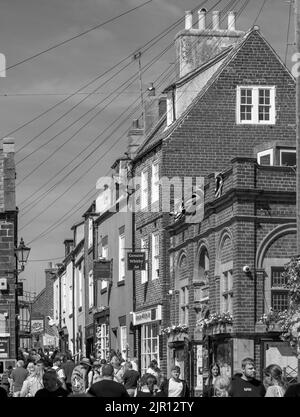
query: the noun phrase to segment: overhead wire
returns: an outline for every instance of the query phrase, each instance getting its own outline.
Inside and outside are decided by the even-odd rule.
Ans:
[[[287,64],[287,60],[289,45],[289,38],[291,22],[292,3],[292,0],[290,0],[289,4],[288,21],[287,33],[286,42],[285,58],[284,61],[285,65]]]
[[[245,7],[247,4],[247,0],[244,4]]]
[[[147,1],[122,13],[99,24],[74,36],[58,43],[42,51],[22,60],[12,65],[7,67],[6,70],[7,71],[20,65],[38,57],[57,48],[66,44],[73,40],[83,36],[93,31],[102,27],[107,24],[112,22],[136,10],[145,6],[153,1],[154,0],[147,0]]]

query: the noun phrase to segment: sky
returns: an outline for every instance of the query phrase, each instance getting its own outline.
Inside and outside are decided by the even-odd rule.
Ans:
[[[15,139],[17,181],[16,192],[19,215],[19,235],[31,249],[29,260],[25,270],[19,277],[24,280],[24,290],[40,292],[46,283],[44,271],[49,262],[58,263],[64,258],[63,240],[72,237],[71,226],[80,220],[96,196],[96,183],[99,177],[107,175],[113,162],[127,150],[126,134],[134,118],[138,118],[141,114],[138,63],[132,56],[156,36],[174,25],[172,30],[144,51],[141,58],[143,91],[153,81],[158,93],[174,80],[173,65],[175,61],[174,36],[185,27],[182,21],[175,25],[184,15],[185,10],[206,7],[208,11],[222,10],[228,5],[238,12],[246,0],[229,1],[171,0],[154,0],[129,13],[124,13],[147,2],[144,0],[0,0],[0,52],[6,56],[6,77],[0,77],[0,138],[11,137]],[[287,67],[291,68],[291,55],[294,51],[293,7],[289,18],[290,3],[284,0],[249,0],[244,10],[237,19],[237,29],[248,30],[255,23],[279,55],[284,61],[288,37]],[[30,57],[103,23],[100,27],[27,61]],[[221,19],[227,19],[223,12]],[[71,94],[86,86],[76,94]]]

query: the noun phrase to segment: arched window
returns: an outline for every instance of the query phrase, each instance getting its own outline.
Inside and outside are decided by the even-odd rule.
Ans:
[[[205,246],[200,249],[196,274],[196,278],[194,281],[194,298],[196,314],[196,320],[204,318],[207,313],[208,309],[209,299],[209,259],[208,252]]]

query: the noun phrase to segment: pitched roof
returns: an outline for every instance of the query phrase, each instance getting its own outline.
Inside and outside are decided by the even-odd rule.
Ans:
[[[167,87],[164,91],[166,91],[172,88],[179,86],[202,73],[204,74],[207,71],[219,61],[223,59],[221,65],[217,67],[216,71],[212,72],[210,77],[204,85],[199,90],[197,95],[179,117],[166,130],[164,125],[162,130],[162,121],[166,122],[166,114],[160,119],[155,127],[154,127],[140,147],[134,160],[136,162],[150,150],[157,146],[170,136],[183,122],[195,104],[199,102],[207,91],[214,83],[240,50],[248,39],[254,32],[258,34],[263,42],[264,42],[276,57],[281,64],[284,70],[294,79],[292,75],[277,53],[261,34],[258,26],[254,26],[232,46],[228,47],[219,54],[195,70],[185,76],[181,79]]]

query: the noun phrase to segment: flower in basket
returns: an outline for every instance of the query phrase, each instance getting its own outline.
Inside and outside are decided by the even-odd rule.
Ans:
[[[196,324],[196,325],[202,329],[216,325],[221,324],[232,324],[233,320],[232,314],[229,312],[225,312],[227,313],[215,313],[211,314],[208,318],[198,320]]]
[[[161,333],[163,334],[170,335],[168,334],[186,333],[188,332],[188,326],[179,324],[180,325],[175,325],[161,329]]]

